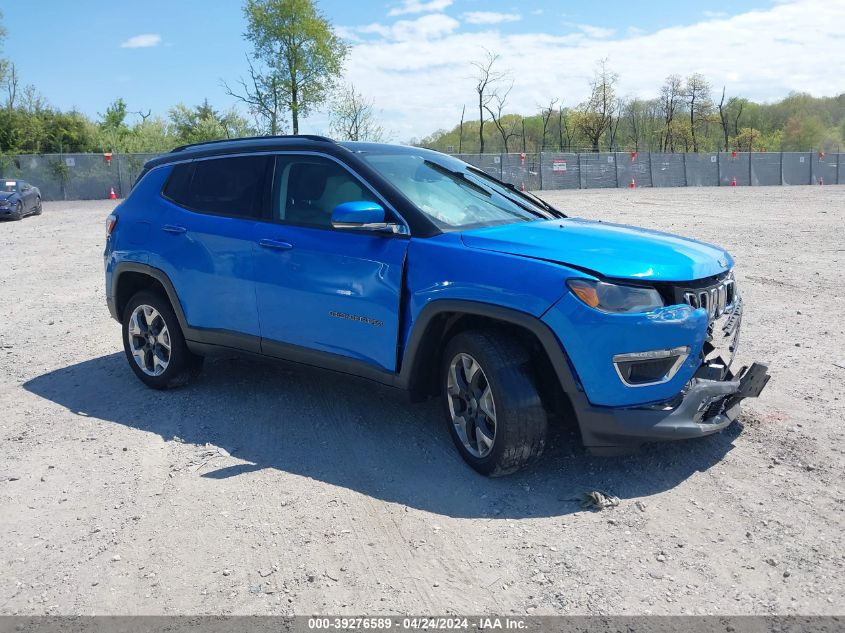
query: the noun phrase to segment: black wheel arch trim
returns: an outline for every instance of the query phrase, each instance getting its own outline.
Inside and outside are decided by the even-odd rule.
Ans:
[[[442,299],[429,302],[421,311],[415,322],[403,356],[398,386],[411,390],[424,368],[421,362],[421,347],[434,319],[444,314],[472,315],[485,317],[524,328],[535,336],[546,353],[562,387],[570,398],[575,398],[582,393],[569,361],[561,344],[550,328],[537,317],[531,314],[510,308],[470,300]]]

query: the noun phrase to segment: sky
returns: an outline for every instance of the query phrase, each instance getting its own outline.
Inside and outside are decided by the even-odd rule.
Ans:
[[[318,7],[352,48],[345,65],[345,78],[373,102],[393,141],[407,141],[456,124],[466,103],[468,118],[477,118],[471,61],[484,58],[485,49],[499,54],[498,67],[514,82],[506,110],[531,115],[555,97],[566,107],[574,107],[587,96],[589,81],[598,60],[605,59],[619,77],[618,92],[625,97],[653,97],[667,74],[701,72],[707,76],[717,91],[763,101],[777,100],[792,91],[805,91],[819,96],[845,93],[845,0],[710,0],[706,3],[653,0],[602,0],[598,2],[564,2],[560,0],[317,0]],[[239,0],[147,0],[133,3],[96,0],[0,0],[7,37],[1,54],[16,63],[22,82],[34,84],[52,105],[97,117],[114,98],[123,97],[131,110],[164,115],[175,103],[199,104],[205,97],[222,110],[237,104],[221,87],[222,79],[233,83],[246,72],[245,24]],[[300,124],[301,133],[326,133],[327,115],[319,111]]]

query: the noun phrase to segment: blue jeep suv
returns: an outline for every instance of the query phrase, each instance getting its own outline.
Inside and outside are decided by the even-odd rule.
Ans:
[[[764,364],[732,371],[743,306],[732,271],[733,258],[721,248],[654,231],[568,217],[539,198],[520,191],[455,158],[419,148],[365,143],[338,143],[322,137],[304,135],[230,140],[181,147],[148,162],[129,196],[108,216],[105,258],[107,304],[113,317],[122,323],[123,342],[130,367],[145,384],[158,390],[183,384],[198,371],[203,357],[217,350],[237,350],[343,372],[409,391],[413,402],[440,394],[450,434],[460,454],[475,470],[491,476],[513,472],[537,458],[545,447],[550,418],[577,422],[584,445],[596,452],[613,453],[653,440],[697,437],[719,431],[736,419],[741,399],[758,396],[769,378]]]

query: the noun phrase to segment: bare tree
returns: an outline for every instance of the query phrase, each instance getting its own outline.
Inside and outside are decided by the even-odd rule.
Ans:
[[[248,83],[242,78],[238,80],[239,89],[230,87],[226,81],[222,82],[223,87],[227,94],[244,102],[248,107],[256,123],[257,127],[263,134],[278,135],[282,128],[282,115],[288,104],[287,89],[274,72],[263,74],[257,71],[251,60],[247,57],[250,78]]]
[[[692,148],[692,152],[698,152],[698,147],[696,129],[701,120],[707,120],[712,112],[712,102],[710,96],[711,87],[702,74],[694,73],[687,78],[685,92],[689,109],[690,125]]]
[[[739,137],[739,124],[740,118],[742,114],[746,100],[741,98],[732,97],[729,101],[728,104],[729,107],[733,106],[736,111],[736,115],[734,119],[734,135]]]
[[[601,139],[609,127],[615,114],[615,110],[618,105],[615,94],[615,86],[619,76],[608,68],[606,58],[600,61],[591,84],[591,93],[588,100],[581,104],[578,119],[578,127],[590,142],[594,152],[598,152]]]
[[[615,108],[615,116],[612,117],[609,127],[608,142],[608,150],[612,152],[617,145],[617,136],[620,123],[623,117],[623,113],[625,109],[625,101],[621,98],[617,100]]]
[[[16,104],[17,94],[19,83],[19,78],[15,63],[11,62],[8,66],[8,70],[6,75],[3,79],[3,84],[6,89],[7,95],[7,107],[10,113],[13,110]]]
[[[464,124],[466,108],[466,104],[464,104],[462,108],[462,112],[460,121],[459,132],[459,154],[462,153],[463,133]]]
[[[727,113],[727,109],[725,105],[725,85],[723,88],[721,99],[718,105],[718,110],[722,128],[724,137],[724,151],[727,152],[729,147],[729,123]]]
[[[545,150],[547,132],[548,126],[553,113],[555,112],[555,107],[558,102],[557,97],[550,100],[548,107],[542,109],[541,113],[543,125],[542,130],[542,136],[540,150],[541,151]]]
[[[340,140],[382,142],[385,136],[383,127],[378,123],[373,102],[365,98],[352,84],[342,86],[338,91],[333,102],[330,117],[330,128],[333,135]]]
[[[505,92],[492,92],[490,100],[494,104],[495,110],[486,103],[484,107],[488,112],[495,126],[501,135],[503,143],[504,153],[508,153],[509,149],[509,140],[518,135],[516,129],[516,125],[520,118],[512,115],[507,123],[505,119],[504,109],[510,92],[513,87],[512,83]]]
[[[479,124],[479,141],[480,153],[484,153],[484,111],[491,100],[497,84],[506,77],[507,73],[496,70],[494,67],[500,56],[485,49],[485,57],[483,60],[471,62],[471,64],[476,70],[475,80],[476,82],[475,90],[478,96]]]
[[[151,115],[151,109],[147,109],[146,113],[142,111],[137,111],[133,112],[133,113],[138,115],[141,119],[141,124],[143,125]]]
[[[664,84],[661,88],[660,95],[660,107],[664,122],[664,133],[662,141],[662,151],[667,151],[674,152],[673,124],[679,105],[684,94],[682,80],[679,75],[673,74],[667,77]]]

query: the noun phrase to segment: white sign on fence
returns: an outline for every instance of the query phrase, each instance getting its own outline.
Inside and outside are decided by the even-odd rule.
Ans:
[[[800,156],[799,159],[800,163],[804,163],[805,162],[805,158],[804,156]]]
[[[494,159],[494,164],[500,164],[501,162],[501,157],[497,155],[495,155],[493,161]]]
[[[716,163],[717,161],[717,155],[712,155],[710,158],[710,159],[712,163]]]
[[[614,156],[611,155],[607,157],[607,163],[610,164],[614,163]]]
[[[65,161],[66,166],[70,167],[74,167],[75,165],[75,158],[71,157],[67,157],[66,156]]]
[[[567,172],[567,162],[564,160],[555,159],[552,163],[552,172]]]

